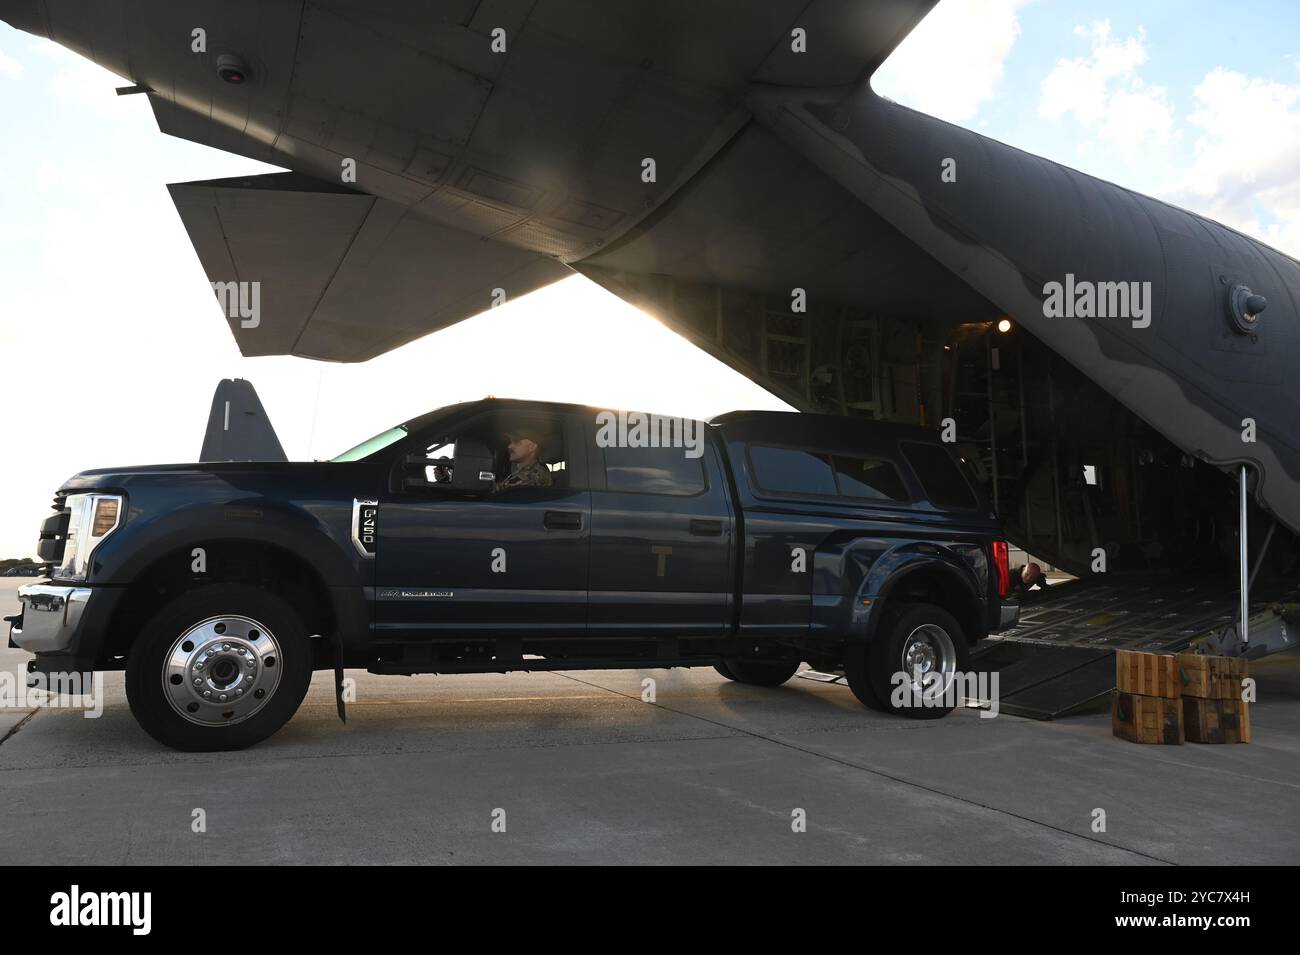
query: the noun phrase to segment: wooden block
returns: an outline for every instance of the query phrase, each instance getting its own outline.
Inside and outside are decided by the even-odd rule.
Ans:
[[[1182,744],[1184,739],[1181,701],[1166,698],[1123,693],[1117,689],[1112,691],[1112,729],[1115,736],[1138,743]]]
[[[1248,662],[1240,658],[1213,656],[1206,656],[1189,653],[1183,653],[1176,656],[1183,696],[1207,699],[1240,700],[1243,689],[1242,682],[1248,675]]]
[[[1249,704],[1239,699],[1210,699],[1195,697],[1185,697],[1181,700],[1184,715],[1185,737],[1188,741],[1202,743],[1250,743]]]
[[[1181,695],[1182,683],[1179,677],[1177,660],[1173,655],[1145,653],[1135,651],[1117,650],[1116,655],[1116,686],[1121,693],[1176,699]]]

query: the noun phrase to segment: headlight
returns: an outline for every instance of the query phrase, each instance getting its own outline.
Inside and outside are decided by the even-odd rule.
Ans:
[[[67,537],[60,566],[53,571],[52,578],[81,581],[88,576],[89,563],[96,547],[120,525],[123,496],[102,494],[74,494],[67,497],[65,504],[70,510]]]

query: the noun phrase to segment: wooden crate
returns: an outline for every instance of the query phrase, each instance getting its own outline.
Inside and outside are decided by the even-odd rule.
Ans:
[[[1116,686],[1121,693],[1176,699],[1180,697],[1182,689],[1176,656],[1168,654],[1157,654],[1123,650],[1116,650]]]
[[[1185,734],[1186,741],[1202,743],[1250,743],[1249,704],[1240,699],[1209,699],[1189,696],[1182,699]]]
[[[1243,690],[1242,682],[1248,675],[1248,665],[1246,660],[1239,658],[1182,653],[1176,657],[1183,696],[1221,700],[1240,700]]]
[[[1180,744],[1184,742],[1183,711],[1179,700],[1120,692],[1116,688],[1112,693],[1112,729],[1115,736],[1132,742],[1143,743]]]

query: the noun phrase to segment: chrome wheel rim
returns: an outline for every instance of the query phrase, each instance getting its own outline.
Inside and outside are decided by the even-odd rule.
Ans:
[[[922,624],[914,629],[905,640],[902,649],[902,669],[906,683],[914,693],[943,694],[953,680],[956,672],[957,654],[951,637],[946,630],[936,624]]]
[[[201,726],[225,726],[245,721],[264,708],[274,695],[283,665],[280,647],[274,635],[258,621],[239,615],[221,615],[206,619],[190,627],[174,642],[164,662],[162,677],[164,694],[174,710],[187,721]]]

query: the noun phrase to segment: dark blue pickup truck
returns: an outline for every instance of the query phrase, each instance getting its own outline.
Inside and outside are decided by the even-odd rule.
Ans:
[[[270,736],[295,713],[315,669],[359,668],[390,674],[710,666],[734,681],[773,687],[789,679],[804,660],[817,670],[843,670],[854,694],[866,705],[918,717],[942,716],[952,705],[909,706],[894,690],[953,678],[965,669],[974,642],[1015,622],[1007,557],[995,515],[960,461],[928,429],[857,419],[775,412],[736,412],[705,423],[541,402],[488,399],[444,408],[393,428],[329,462],[167,465],[83,471],[60,488],[38,543],[51,580],[21,588],[22,613],[11,619],[11,645],[34,652],[33,675],[124,669],[130,706],[143,728],[166,745],[189,750],[239,748]]]

